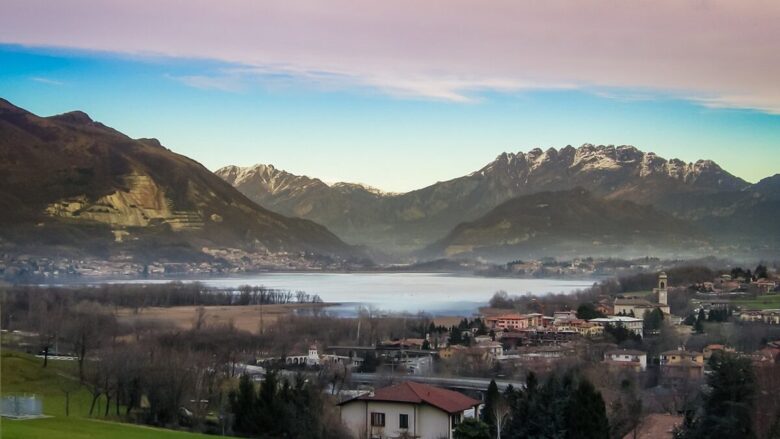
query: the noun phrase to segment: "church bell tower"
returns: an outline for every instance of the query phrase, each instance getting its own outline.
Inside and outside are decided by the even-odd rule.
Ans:
[[[667,298],[668,279],[665,272],[660,272],[658,279],[658,288],[656,289],[658,296],[658,303],[665,305],[668,305]]]

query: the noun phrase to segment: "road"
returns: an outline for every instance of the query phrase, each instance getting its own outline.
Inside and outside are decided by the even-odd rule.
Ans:
[[[373,384],[385,382],[391,379],[396,380],[404,380],[417,382],[445,388],[465,390],[486,391],[489,385],[490,379],[481,378],[451,377],[435,377],[415,375],[391,375],[364,373],[352,373],[351,378],[352,382],[366,384]],[[523,388],[525,384],[523,381],[514,381],[496,380],[497,388],[502,392],[510,385],[516,388]]]

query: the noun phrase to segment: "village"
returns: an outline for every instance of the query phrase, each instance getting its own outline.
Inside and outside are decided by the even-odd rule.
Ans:
[[[283,358],[257,358],[256,375],[281,363],[283,370],[298,371],[326,369],[335,374],[330,390],[340,398],[341,419],[358,438],[452,437],[459,422],[467,417],[479,417],[491,379],[503,390],[510,386],[523,387],[526,373],[544,376],[562,369],[581,369],[588,377],[604,386],[623,380],[636,384],[645,415],[625,437],[651,437],[633,434],[643,431],[662,432],[654,437],[669,437],[683,422],[682,412],[706,381],[709,361],[714,355],[729,354],[747,358],[757,370],[773,374],[780,359],[780,327],[767,331],[776,337],[745,351],[724,342],[712,343],[706,332],[717,332],[716,322],[732,321],[750,325],[780,325],[780,309],[758,310],[734,306],[716,307],[710,299],[692,299],[689,315],[672,315],[668,298],[681,288],[670,288],[666,273],[660,272],[655,288],[643,298],[619,297],[581,304],[577,310],[523,313],[486,308],[479,316],[446,328],[431,322],[422,338],[385,339],[372,346],[329,346],[313,343],[305,353],[288,355]],[[775,281],[763,277],[750,282],[724,275],[713,281],[693,286],[694,297],[734,294],[735,290],[758,289],[763,296],[777,294]]]
[[[120,361],[138,348],[155,350],[174,360],[168,367],[183,367],[194,389],[233,387],[242,379],[262,389],[269,382],[316,382],[323,398],[314,409],[328,425],[340,425],[342,438],[460,438],[466,428],[489,426],[489,437],[499,437],[526,427],[496,421],[496,406],[515,406],[528,397],[529,386],[552,386],[562,375],[594,387],[610,426],[610,437],[671,437],[684,424],[686,410],[700,398],[720,358],[735,358],[750,364],[758,386],[776,391],[759,393],[756,419],[771,419],[780,404],[777,376],[780,353],[780,310],[777,272],[760,265],[754,271],[677,268],[604,281],[574,295],[514,296],[499,292],[475,316],[398,315],[364,308],[354,317],[335,317],[319,306],[316,312],[290,313],[296,306],[313,305],[311,296],[248,289],[235,296],[228,291],[210,291],[195,283],[146,286],[78,290],[62,295],[55,287],[30,296],[27,289],[12,290],[4,298],[3,350],[34,353],[40,362],[76,362],[95,401],[127,406],[139,422],[162,413],[181,412],[167,421],[170,426],[196,425],[204,431],[223,431],[249,435],[253,430],[218,414],[227,409],[217,393],[197,393],[204,406],[189,404],[184,396],[166,411],[147,398],[168,385],[159,381],[157,390],[140,391],[141,399],[122,393],[133,373],[143,374],[143,362],[129,368]],[[266,307],[257,322],[248,313],[241,321],[212,319],[221,310]],[[165,324],[166,314],[188,304],[191,315],[177,325]],[[145,318],[147,307],[155,310],[154,319]],[[240,408],[231,405],[232,416],[240,416]],[[87,335],[94,340],[86,345],[79,342]]]

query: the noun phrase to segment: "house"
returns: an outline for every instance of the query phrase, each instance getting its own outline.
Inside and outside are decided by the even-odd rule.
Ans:
[[[764,323],[769,324],[776,325],[780,325],[780,309],[767,309],[762,312],[762,319]]]
[[[766,309],[764,310],[748,310],[740,312],[740,320],[750,322],[759,322],[774,325],[780,325],[780,309]]]
[[[286,364],[290,365],[294,365],[313,366],[320,365],[321,359],[316,344],[312,344],[309,348],[307,355],[291,355],[286,357],[285,360]]]
[[[621,349],[608,351],[604,355],[604,363],[608,366],[612,367],[633,369],[638,372],[645,371],[647,367],[647,355],[645,352],[637,350]]]
[[[704,357],[702,353],[690,351],[680,350],[661,352],[659,359],[659,364],[662,366],[670,366],[686,364],[691,364],[704,365]]]
[[[439,349],[438,354],[441,359],[449,359],[461,352],[464,352],[468,349],[464,346],[460,345],[450,345]]]
[[[659,362],[661,374],[661,383],[668,385],[675,386],[681,383],[692,380],[698,380],[703,377],[704,359],[703,353],[680,350],[662,352],[659,357]]]
[[[615,313],[613,304],[607,299],[601,299],[595,306],[596,311],[597,311],[604,315],[612,315]]]
[[[493,341],[488,341],[486,342],[477,343],[474,348],[483,352],[483,357],[488,360],[494,360],[503,357],[503,346],[501,343]]]
[[[643,333],[643,325],[644,321],[640,318],[624,316],[608,316],[608,317],[592,319],[588,321],[603,327],[610,326],[621,326],[641,337]]]
[[[774,291],[777,286],[776,282],[772,280],[764,279],[766,278],[762,278],[755,281],[751,283],[756,286],[761,293],[768,293]]]
[[[428,439],[452,438],[454,429],[464,419],[464,413],[473,409],[477,414],[481,402],[457,392],[420,383],[405,382],[377,390],[371,393],[339,403],[341,420],[357,439],[379,439],[405,437]]]
[[[309,346],[308,355],[292,355],[285,357],[285,364],[292,366],[308,366],[306,367],[318,366],[333,363],[343,364],[347,367],[352,368],[360,367],[364,360],[358,357],[329,354],[319,354],[316,343]]]
[[[543,322],[543,315],[538,313],[526,314],[510,313],[512,314],[503,314],[503,315],[487,317],[486,320],[491,329],[516,330],[535,327],[542,326]]]
[[[723,353],[726,352],[734,353],[736,349],[724,346],[723,344],[711,344],[706,346],[703,350],[703,357],[705,361],[709,359],[714,353],[719,352]]]
[[[603,330],[604,330],[603,326],[594,323],[586,322],[576,328],[577,332],[583,336],[588,337],[597,337],[603,335]]]
[[[557,324],[562,321],[567,321],[572,320],[577,318],[576,311],[555,311],[553,315],[553,320],[555,324]]]
[[[762,312],[759,310],[748,310],[740,312],[739,317],[741,321],[746,322],[762,322],[763,320]]]

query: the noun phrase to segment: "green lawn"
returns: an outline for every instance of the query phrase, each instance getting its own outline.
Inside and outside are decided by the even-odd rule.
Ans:
[[[91,399],[89,392],[84,388],[78,389],[77,379],[75,378],[77,366],[75,361],[54,361],[50,360],[47,368],[41,368],[42,360],[30,355],[4,350],[0,356],[2,378],[0,382],[0,390],[4,394],[17,394],[31,393],[41,396],[43,400],[44,413],[53,416],[65,416],[65,395],[61,387],[71,388],[70,405],[70,416],[84,417],[88,415]]]
[[[70,398],[70,417],[65,417],[65,398],[62,387],[78,388],[77,381],[74,377],[77,366],[74,361],[50,361],[47,368],[41,368],[42,361],[33,356],[16,352],[3,350],[0,356],[0,393],[5,394],[33,393],[42,397],[44,413],[52,418],[32,420],[14,420],[2,419],[0,426],[0,438],[38,439],[55,438],[97,439],[101,438],[170,438],[191,439],[206,438],[210,436],[111,422],[109,418],[98,415],[93,418],[87,418],[92,397],[85,388],[72,391]],[[105,401],[101,399],[101,408],[104,408]]]
[[[758,297],[754,299],[733,300],[732,303],[741,307],[744,309],[780,309],[780,294],[775,294],[771,295],[767,295]]]
[[[20,421],[3,419],[0,428],[0,436],[4,439],[36,439],[57,438],[80,439],[112,438],[131,439],[185,439],[214,438],[213,436],[174,431],[85,418],[57,416],[52,418]]]

